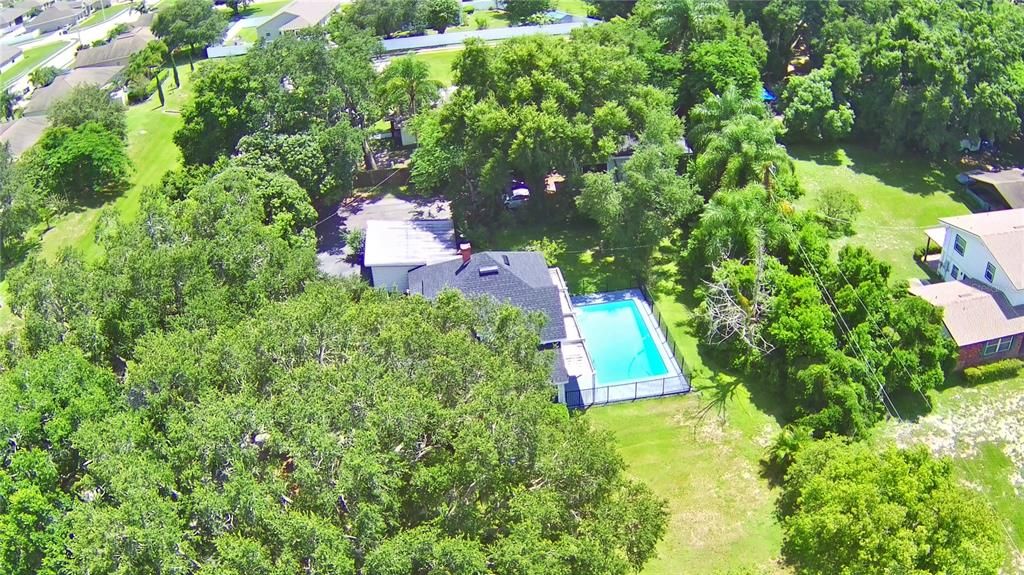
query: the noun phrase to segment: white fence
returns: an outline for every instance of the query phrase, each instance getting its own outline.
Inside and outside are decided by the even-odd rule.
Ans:
[[[464,44],[468,38],[479,38],[487,42],[504,40],[509,38],[541,34],[556,36],[567,35],[576,28],[598,24],[600,21],[589,18],[579,22],[533,26],[522,26],[426,35],[389,39],[381,41],[385,52],[400,52]]]

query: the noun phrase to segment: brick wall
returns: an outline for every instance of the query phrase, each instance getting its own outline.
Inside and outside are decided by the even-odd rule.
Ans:
[[[985,342],[970,345],[959,348],[959,355],[956,369],[961,370],[965,368],[984,364],[1008,358],[1021,356],[1021,347],[1024,340],[1024,334],[1019,334],[1014,336],[1014,340],[1009,350],[987,356],[983,355]]]

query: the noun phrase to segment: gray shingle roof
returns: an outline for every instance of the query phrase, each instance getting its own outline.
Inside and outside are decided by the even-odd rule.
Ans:
[[[22,54],[22,50],[19,47],[0,44],[0,63],[6,63],[13,60]]]
[[[12,156],[17,157],[30,148],[38,141],[49,124],[49,120],[44,116],[26,116],[7,123],[0,124],[0,142],[8,144]]]
[[[409,272],[409,291],[432,299],[445,288],[453,288],[471,296],[490,296],[497,301],[509,303],[527,311],[537,311],[548,318],[541,332],[541,340],[546,342],[564,339],[566,334],[559,297],[559,289],[552,280],[543,256],[537,252],[483,252],[472,255],[468,264],[460,259],[424,266]]]
[[[74,88],[81,85],[89,85],[104,86],[108,84],[122,68],[121,66],[100,66],[95,67],[75,69],[69,73],[60,75],[48,86],[35,90],[23,111],[25,116],[45,113],[58,101],[69,95]]]
[[[119,64],[124,65],[129,57],[143,50],[155,37],[148,28],[138,28],[119,36],[108,43],[101,46],[83,49],[77,53],[72,68],[80,68],[92,66],[105,66]]]
[[[943,309],[943,323],[959,347],[1018,334],[1024,332],[1024,306],[1013,307],[1001,292],[974,280],[966,279],[910,287],[910,292]]]

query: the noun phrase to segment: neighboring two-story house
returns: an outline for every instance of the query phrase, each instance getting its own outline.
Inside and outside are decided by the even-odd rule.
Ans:
[[[1020,355],[1024,336],[1024,208],[951,217],[939,219],[944,226],[928,230],[927,237],[943,246],[936,272],[945,280],[941,283],[912,286],[910,292],[942,308],[945,327],[960,349],[958,369]]]

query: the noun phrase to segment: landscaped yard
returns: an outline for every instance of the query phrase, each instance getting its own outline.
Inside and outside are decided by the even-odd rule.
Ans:
[[[90,258],[100,254],[94,240],[94,233],[101,209],[111,206],[123,218],[132,218],[138,213],[143,189],[147,186],[157,184],[165,172],[174,167],[180,162],[180,153],[172,140],[173,132],[181,125],[180,110],[190,95],[190,73],[188,65],[179,66],[179,73],[182,83],[181,89],[176,89],[169,73],[165,75],[164,88],[167,99],[167,106],[161,109],[155,94],[149,101],[130,107],[127,114],[129,153],[134,166],[133,186],[121,196],[111,199],[99,207],[76,210],[60,219],[42,238],[41,253],[46,257],[54,257],[61,247],[68,246],[80,250]]]
[[[565,12],[569,14],[584,16],[588,15],[589,7],[587,3],[583,0],[556,0],[555,5],[555,9]]]
[[[44,61],[52,56],[71,43],[67,41],[59,41],[52,43],[46,44],[25,50],[21,59],[0,75],[0,83],[5,88],[9,86],[19,78],[25,74],[30,72]]]
[[[131,7],[127,4],[119,4],[103,8],[94,12],[87,18],[78,23],[73,29],[83,29],[100,24],[124,12]]]
[[[798,205],[811,208],[822,191],[830,187],[840,187],[853,193],[858,197],[863,208],[854,225],[856,235],[837,241],[839,245],[850,243],[865,246],[875,255],[893,266],[893,276],[900,279],[923,278],[927,275],[913,260],[914,249],[925,244],[924,228],[937,226],[939,217],[969,213],[968,201],[954,178],[958,170],[952,164],[932,165],[922,160],[900,155],[887,155],[854,147],[814,149],[795,147],[789,150],[796,160],[797,173],[806,193]]]
[[[755,403],[744,384],[729,375],[717,372],[703,362],[689,321],[691,313],[675,272],[674,255],[666,252],[659,261],[650,288],[676,347],[692,374],[693,394],[589,409],[587,415],[597,428],[613,432],[631,475],[645,481],[657,493],[668,500],[670,516],[667,535],[658,548],[659,556],[642,572],[646,574],[719,574],[724,568],[759,567],[770,573],[787,573],[777,562],[780,555],[781,529],[774,518],[775,490],[760,476],[759,463],[764,448],[780,429],[768,406]],[[600,252],[597,229],[579,224],[502,225],[493,238],[475,239],[482,249],[535,249],[541,242],[558,246],[552,253],[573,294],[616,290],[638,286],[626,265],[629,252]]]
[[[430,69],[431,78],[441,82],[446,86],[451,86],[453,74],[452,66],[457,56],[462,52],[462,48],[417,53],[413,56],[419,60],[426,62]]]

